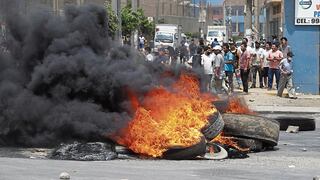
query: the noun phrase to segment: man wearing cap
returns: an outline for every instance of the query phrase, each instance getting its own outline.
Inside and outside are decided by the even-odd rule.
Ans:
[[[295,90],[293,86],[292,77],[293,72],[292,63],[292,57],[294,56],[292,52],[288,52],[287,54],[287,58],[285,58],[280,62],[279,67],[281,75],[280,78],[279,85],[278,89],[277,96],[282,97],[283,91],[286,86],[288,86],[287,87],[289,98],[293,99],[297,99],[296,95],[295,94]]]

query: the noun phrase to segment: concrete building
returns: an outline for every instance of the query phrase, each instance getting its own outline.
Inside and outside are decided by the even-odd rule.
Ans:
[[[271,41],[273,36],[275,36],[279,38],[283,36],[283,11],[283,5],[282,0],[265,0],[264,4],[266,17],[265,32],[265,38],[270,41]]]
[[[176,1],[168,0],[140,0],[136,3],[138,3],[138,7],[144,10],[146,16],[151,17],[155,20],[156,23],[175,24],[182,25],[184,32],[190,32],[194,33],[199,31],[200,23],[198,22],[201,3],[205,8],[206,2],[205,0],[174,0]]]
[[[208,9],[208,15],[209,13],[208,20],[209,20],[208,24],[211,25],[226,25],[229,31],[229,36],[237,37],[243,37],[245,33],[245,23],[246,11],[250,10],[246,7],[247,0],[224,0],[223,3],[219,4],[215,4],[214,6],[209,5],[207,9]],[[251,14],[255,12],[256,8],[260,12],[258,16],[259,16],[259,23],[258,28],[253,28],[252,27],[253,31],[257,32],[258,31],[259,36],[263,36],[265,32],[264,31],[264,24],[266,21],[263,11],[262,12],[264,5],[264,0],[255,0],[257,1],[252,1],[253,8]],[[255,18],[253,16],[251,21],[255,22]],[[258,4],[259,5],[255,5],[254,2]]]

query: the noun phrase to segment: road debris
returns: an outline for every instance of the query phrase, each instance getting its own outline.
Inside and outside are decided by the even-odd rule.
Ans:
[[[288,126],[287,130],[285,131],[288,133],[298,133],[299,131],[299,126]]]
[[[59,177],[61,178],[59,179],[67,180],[65,179],[70,179],[70,175],[66,172],[62,172]]]

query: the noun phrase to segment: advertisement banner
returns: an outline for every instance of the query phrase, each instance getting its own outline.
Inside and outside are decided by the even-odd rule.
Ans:
[[[320,0],[295,0],[295,25],[320,25]]]

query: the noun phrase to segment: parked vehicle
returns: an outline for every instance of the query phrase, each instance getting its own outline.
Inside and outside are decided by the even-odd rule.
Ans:
[[[208,26],[207,31],[207,39],[206,37],[208,44],[211,44],[214,40],[216,38],[220,44],[221,46],[225,40],[226,43],[226,26]]]
[[[173,49],[175,49],[179,46],[178,25],[172,24],[157,24],[155,30],[156,28],[154,39],[154,52],[158,52],[158,49],[162,47],[164,47],[165,48],[169,46],[173,47]],[[182,38],[186,36],[182,33],[181,36]]]

